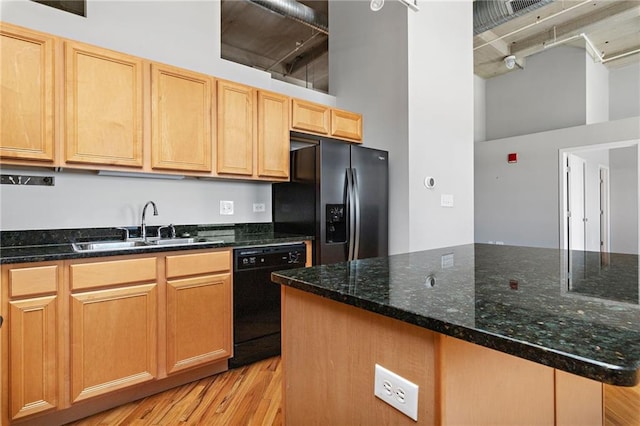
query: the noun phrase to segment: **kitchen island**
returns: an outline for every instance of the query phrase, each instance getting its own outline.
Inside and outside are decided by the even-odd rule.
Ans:
[[[464,424],[602,424],[606,385],[619,389],[637,387],[640,380],[640,311],[638,292],[638,256],[627,255],[573,254],[570,273],[567,253],[560,250],[474,244],[274,273],[272,279],[283,286],[283,315],[284,408],[286,424],[300,424],[305,419],[314,418],[318,424],[416,424],[374,396],[374,367],[376,363],[419,385],[417,424],[459,425]]]

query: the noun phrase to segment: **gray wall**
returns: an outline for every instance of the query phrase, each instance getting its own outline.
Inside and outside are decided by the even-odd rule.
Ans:
[[[637,62],[620,68],[614,68],[609,71],[610,108],[609,115],[611,120],[615,120],[635,116],[640,116],[640,63]]]
[[[329,9],[331,34],[329,63],[330,71],[330,91],[340,98],[345,108],[360,111],[364,114],[364,145],[389,151],[389,181],[390,185],[389,230],[389,249],[391,253],[408,251],[409,229],[408,168],[408,116],[407,23],[407,8],[398,2],[387,2],[378,14],[370,11],[368,2],[332,2]],[[380,28],[384,28],[384,36],[381,36]]]
[[[525,68],[486,80],[486,139],[490,140],[586,124],[586,82],[585,59],[588,55],[584,49],[566,46],[557,46],[527,58]]]
[[[607,121],[609,120],[609,72],[605,65],[599,62],[595,62],[591,56],[589,54],[585,55],[586,91],[586,119],[585,124],[590,124]]]
[[[610,152],[610,196],[611,244],[611,252],[638,254],[638,146],[625,148],[615,149]]]
[[[640,141],[640,116],[627,119],[574,127],[497,140],[475,143],[475,238],[476,242],[502,241],[506,244],[559,248],[559,202],[558,157],[560,149],[616,142]],[[518,152],[518,164],[508,164],[506,155],[511,152]]]
[[[418,14],[397,2],[386,2],[381,12],[371,12],[368,1],[337,1],[330,5],[330,89],[344,105],[364,112],[365,145],[390,150],[390,253],[396,253],[473,242],[473,94],[472,1],[447,2],[443,1],[421,2]],[[454,208],[440,208],[440,196],[442,192],[454,195]],[[438,181],[437,189],[427,190],[422,183],[425,176],[434,176]]]
[[[41,31],[236,81],[262,88],[330,105],[336,105],[335,97],[271,79],[270,74],[220,59],[220,3],[213,1],[88,1],[86,18],[64,12],[26,0],[13,0],[0,2],[0,14],[4,21]],[[83,226],[120,226],[137,224],[139,211],[146,200],[153,199],[158,202],[161,214],[156,220],[161,223],[271,222],[271,212],[269,204],[265,213],[252,213],[251,203],[259,201],[270,204],[270,185],[264,184],[218,181],[197,181],[192,179],[173,181],[133,178],[107,178],[100,176],[64,172],[56,174],[56,186],[45,188],[24,187],[16,188],[1,187],[0,227],[4,230],[43,229]],[[234,216],[219,216],[219,200],[234,200],[236,212]],[[4,168],[2,173],[15,173],[11,168]]]

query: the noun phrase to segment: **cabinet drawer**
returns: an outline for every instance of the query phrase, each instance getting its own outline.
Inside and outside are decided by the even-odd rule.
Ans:
[[[230,270],[231,262],[231,255],[228,249],[223,251],[194,254],[171,256],[167,256],[166,261],[166,274],[167,278],[171,278],[183,276],[219,272]]]
[[[139,259],[134,259],[77,264],[70,265],[70,285],[72,290],[86,289],[96,287],[131,283],[156,281],[157,272],[156,269],[156,258],[143,258]]]
[[[48,293],[53,293],[57,292],[58,282],[58,265],[48,265],[50,266],[32,267],[9,270],[10,296],[12,298]]]

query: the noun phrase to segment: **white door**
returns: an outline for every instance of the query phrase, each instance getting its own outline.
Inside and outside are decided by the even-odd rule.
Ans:
[[[568,154],[568,179],[567,198],[568,210],[568,250],[585,250],[586,246],[586,227],[585,182],[586,165],[585,160],[573,154]]]
[[[607,253],[610,251],[609,223],[609,169],[601,165],[599,169],[600,185],[600,192],[599,190],[600,198],[600,252]]]

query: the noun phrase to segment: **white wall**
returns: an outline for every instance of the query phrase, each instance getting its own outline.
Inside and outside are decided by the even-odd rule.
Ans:
[[[558,155],[559,149],[607,143],[640,140],[640,116],[621,120],[574,127],[497,140],[475,143],[475,242],[502,241],[506,244],[559,248],[559,206]],[[508,164],[506,155],[511,152],[518,152],[518,164]]]
[[[170,1],[166,0],[130,2],[87,0],[87,18],[68,13],[26,0],[3,0],[0,4],[0,16],[3,21],[68,38],[240,82],[262,88],[330,105],[336,105],[335,97],[271,79],[268,73],[220,59],[220,4],[216,1]],[[130,225],[138,223],[136,211],[149,199],[157,200],[162,216],[155,219],[165,223],[271,222],[271,210],[255,214],[244,208],[252,201],[271,202],[270,185],[264,184],[215,181],[162,181],[134,178],[111,179],[83,174],[56,173],[56,186],[47,188],[22,187],[14,188],[1,187],[1,230]],[[237,213],[233,216],[220,217],[217,203],[220,199],[235,200]],[[4,168],[2,173],[12,173],[11,169]]]
[[[586,83],[585,58],[589,56],[584,49],[560,45],[526,58],[526,68],[508,73],[486,80],[486,139],[491,140],[586,124]]]
[[[340,101],[344,108],[362,112],[364,116],[364,146],[385,150],[389,151],[389,253],[407,252],[409,247],[409,193],[407,185],[409,169],[408,165],[407,44],[407,8],[398,2],[387,2],[379,13],[371,12],[369,2],[357,1],[331,2],[329,9],[329,16],[331,32],[329,51],[330,90]],[[380,28],[385,28],[382,35]]]
[[[362,111],[365,117],[364,137],[365,145],[390,150],[390,253],[397,253],[473,242],[473,96],[472,1],[432,1],[420,3],[420,11],[415,13],[398,2],[386,2],[381,11],[371,12],[368,1],[339,1],[330,3],[330,89],[344,105]],[[454,194],[455,204],[453,208],[440,208],[440,196],[442,192]],[[429,191],[421,184],[426,175],[434,176],[438,182],[437,189]]]
[[[478,76],[474,75],[474,142],[486,141],[486,80]]]
[[[638,150],[637,146],[612,150],[610,154],[610,162],[611,166],[610,175],[610,196],[611,246],[611,252],[638,254]]]
[[[54,176],[55,187],[1,185],[0,222],[3,230],[42,229],[123,226],[140,225],[142,208],[149,199],[156,203],[159,213],[157,217],[153,217],[151,210],[147,211],[147,224],[201,224],[224,223],[271,222],[271,192],[269,183],[251,184],[236,182],[216,182],[192,179],[178,180],[131,178],[98,176],[94,173],[55,173],[50,171],[13,169],[3,168],[1,173]],[[220,200],[234,200],[234,216],[220,216]],[[262,213],[252,213],[254,202],[265,203],[266,211]]]
[[[610,69],[609,72],[610,109],[609,114],[611,120],[615,120],[635,116],[640,116],[640,62],[636,62],[623,67]]]
[[[609,120],[609,72],[605,65],[595,61],[588,53],[585,57],[586,65],[585,64],[586,79],[586,120],[585,124],[590,124],[607,121]]]
[[[410,250],[414,251],[460,244],[472,243],[474,239],[473,222],[474,212],[473,171],[474,105],[473,66],[472,1],[433,1],[420,3],[420,13],[409,12],[408,27],[409,75],[409,180]],[[454,207],[441,207],[442,194],[453,195]],[[423,184],[425,176],[433,176],[437,182],[435,188],[427,189]]]

